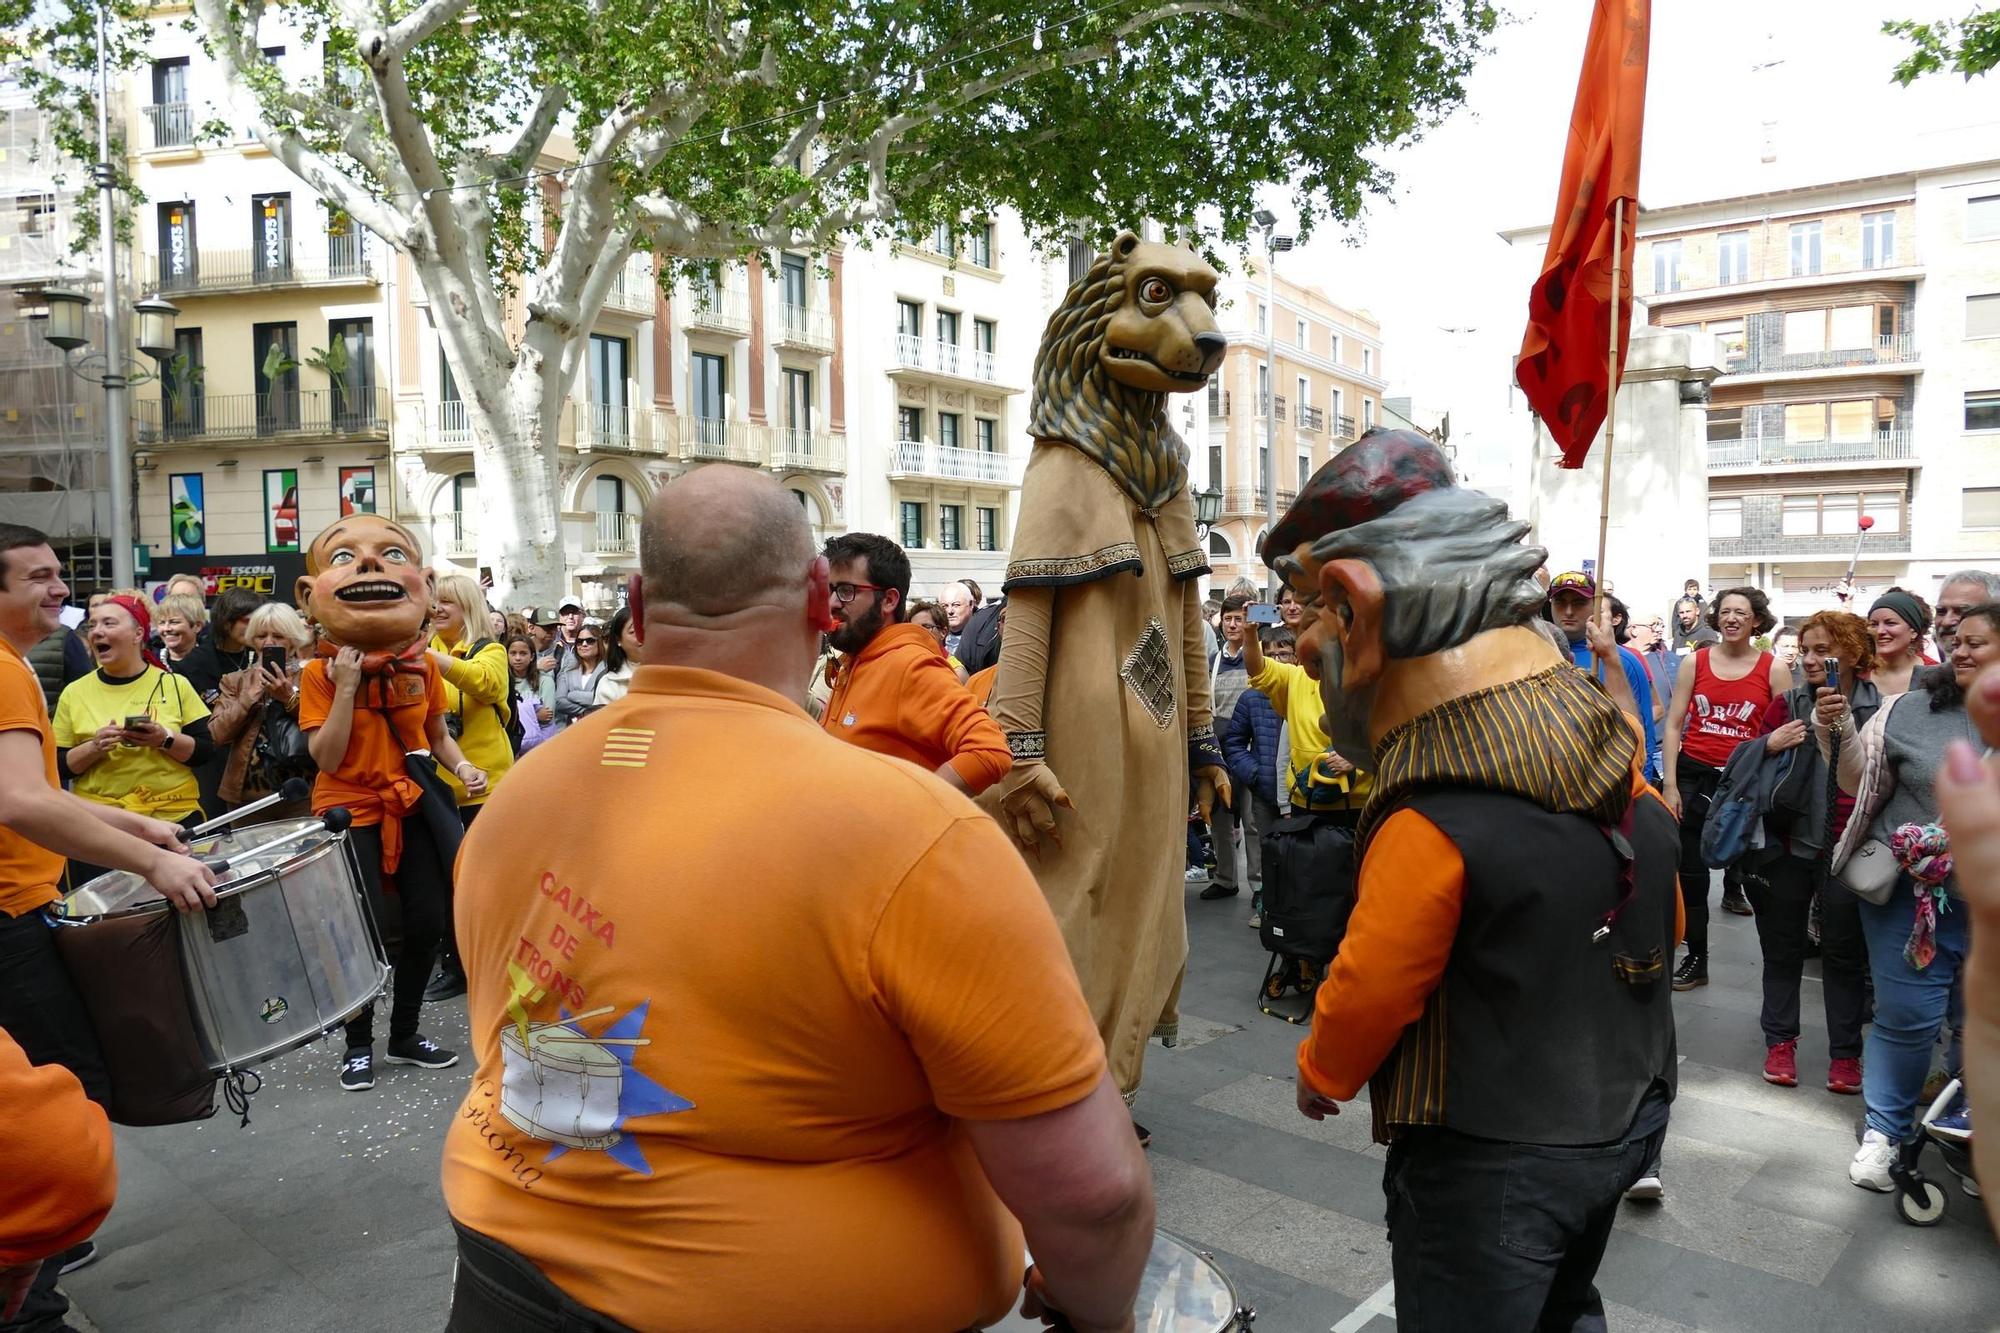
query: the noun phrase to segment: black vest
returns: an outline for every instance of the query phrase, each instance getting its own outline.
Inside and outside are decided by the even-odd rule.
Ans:
[[[1435,789],[1414,795],[1405,805],[1434,823],[1458,848],[1466,870],[1461,916],[1444,978],[1370,1085],[1379,1138],[1407,1126],[1440,1125],[1480,1138],[1547,1145],[1610,1143],[1625,1134],[1648,1087],[1662,1079],[1671,1096],[1677,1078],[1671,983],[1679,851],[1678,829],[1660,801],[1642,796],[1633,805],[1634,895],[1601,943],[1592,934],[1622,896],[1619,857],[1598,825],[1583,816],[1552,813],[1523,798],[1471,789]],[[1657,962],[1650,984],[1632,985],[1614,960]]]

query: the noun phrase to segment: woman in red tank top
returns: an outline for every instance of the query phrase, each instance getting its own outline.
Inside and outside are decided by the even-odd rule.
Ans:
[[[1791,671],[1768,652],[1759,653],[1752,636],[1768,633],[1776,624],[1763,591],[1743,586],[1718,592],[1707,619],[1721,641],[1682,659],[1668,713],[1663,744],[1664,798],[1681,821],[1680,881],[1686,924],[1686,955],[1674,978],[1675,990],[1686,990],[1708,983],[1706,964],[1710,870],[1701,857],[1701,834],[1723,769],[1737,745],[1763,735],[1765,711],[1772,698],[1791,689]]]

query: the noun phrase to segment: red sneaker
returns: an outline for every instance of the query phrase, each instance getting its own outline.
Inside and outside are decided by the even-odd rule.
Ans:
[[[1862,1090],[1863,1078],[1861,1062],[1857,1058],[1833,1059],[1829,1067],[1826,1085],[1828,1091],[1841,1094],[1859,1094]]]
[[[1796,1040],[1781,1042],[1769,1048],[1763,1072],[1764,1080],[1777,1086],[1792,1087],[1797,1085]]]

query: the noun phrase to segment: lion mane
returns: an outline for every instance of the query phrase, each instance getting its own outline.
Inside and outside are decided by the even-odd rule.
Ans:
[[[1105,371],[1100,356],[1105,330],[1130,295],[1125,279],[1126,259],[1114,249],[1098,257],[1084,276],[1068,290],[1061,307],[1051,316],[1037,354],[1029,429],[1034,439],[1068,443],[1098,463],[1142,510],[1155,510],[1180,491],[1187,482],[1186,448],[1166,420],[1166,393],[1142,390],[1117,382]]]

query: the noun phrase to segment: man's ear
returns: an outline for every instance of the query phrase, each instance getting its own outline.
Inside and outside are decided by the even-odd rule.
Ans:
[[[830,560],[822,555],[815,558],[808,569],[808,617],[813,629],[822,634],[830,633],[836,625],[831,609]]]
[[[1380,680],[1387,662],[1381,634],[1385,597],[1378,577],[1371,564],[1359,559],[1338,559],[1322,564],[1318,573],[1323,604],[1335,608],[1334,621],[1339,628],[1344,662],[1341,689],[1349,691],[1364,689]]]

